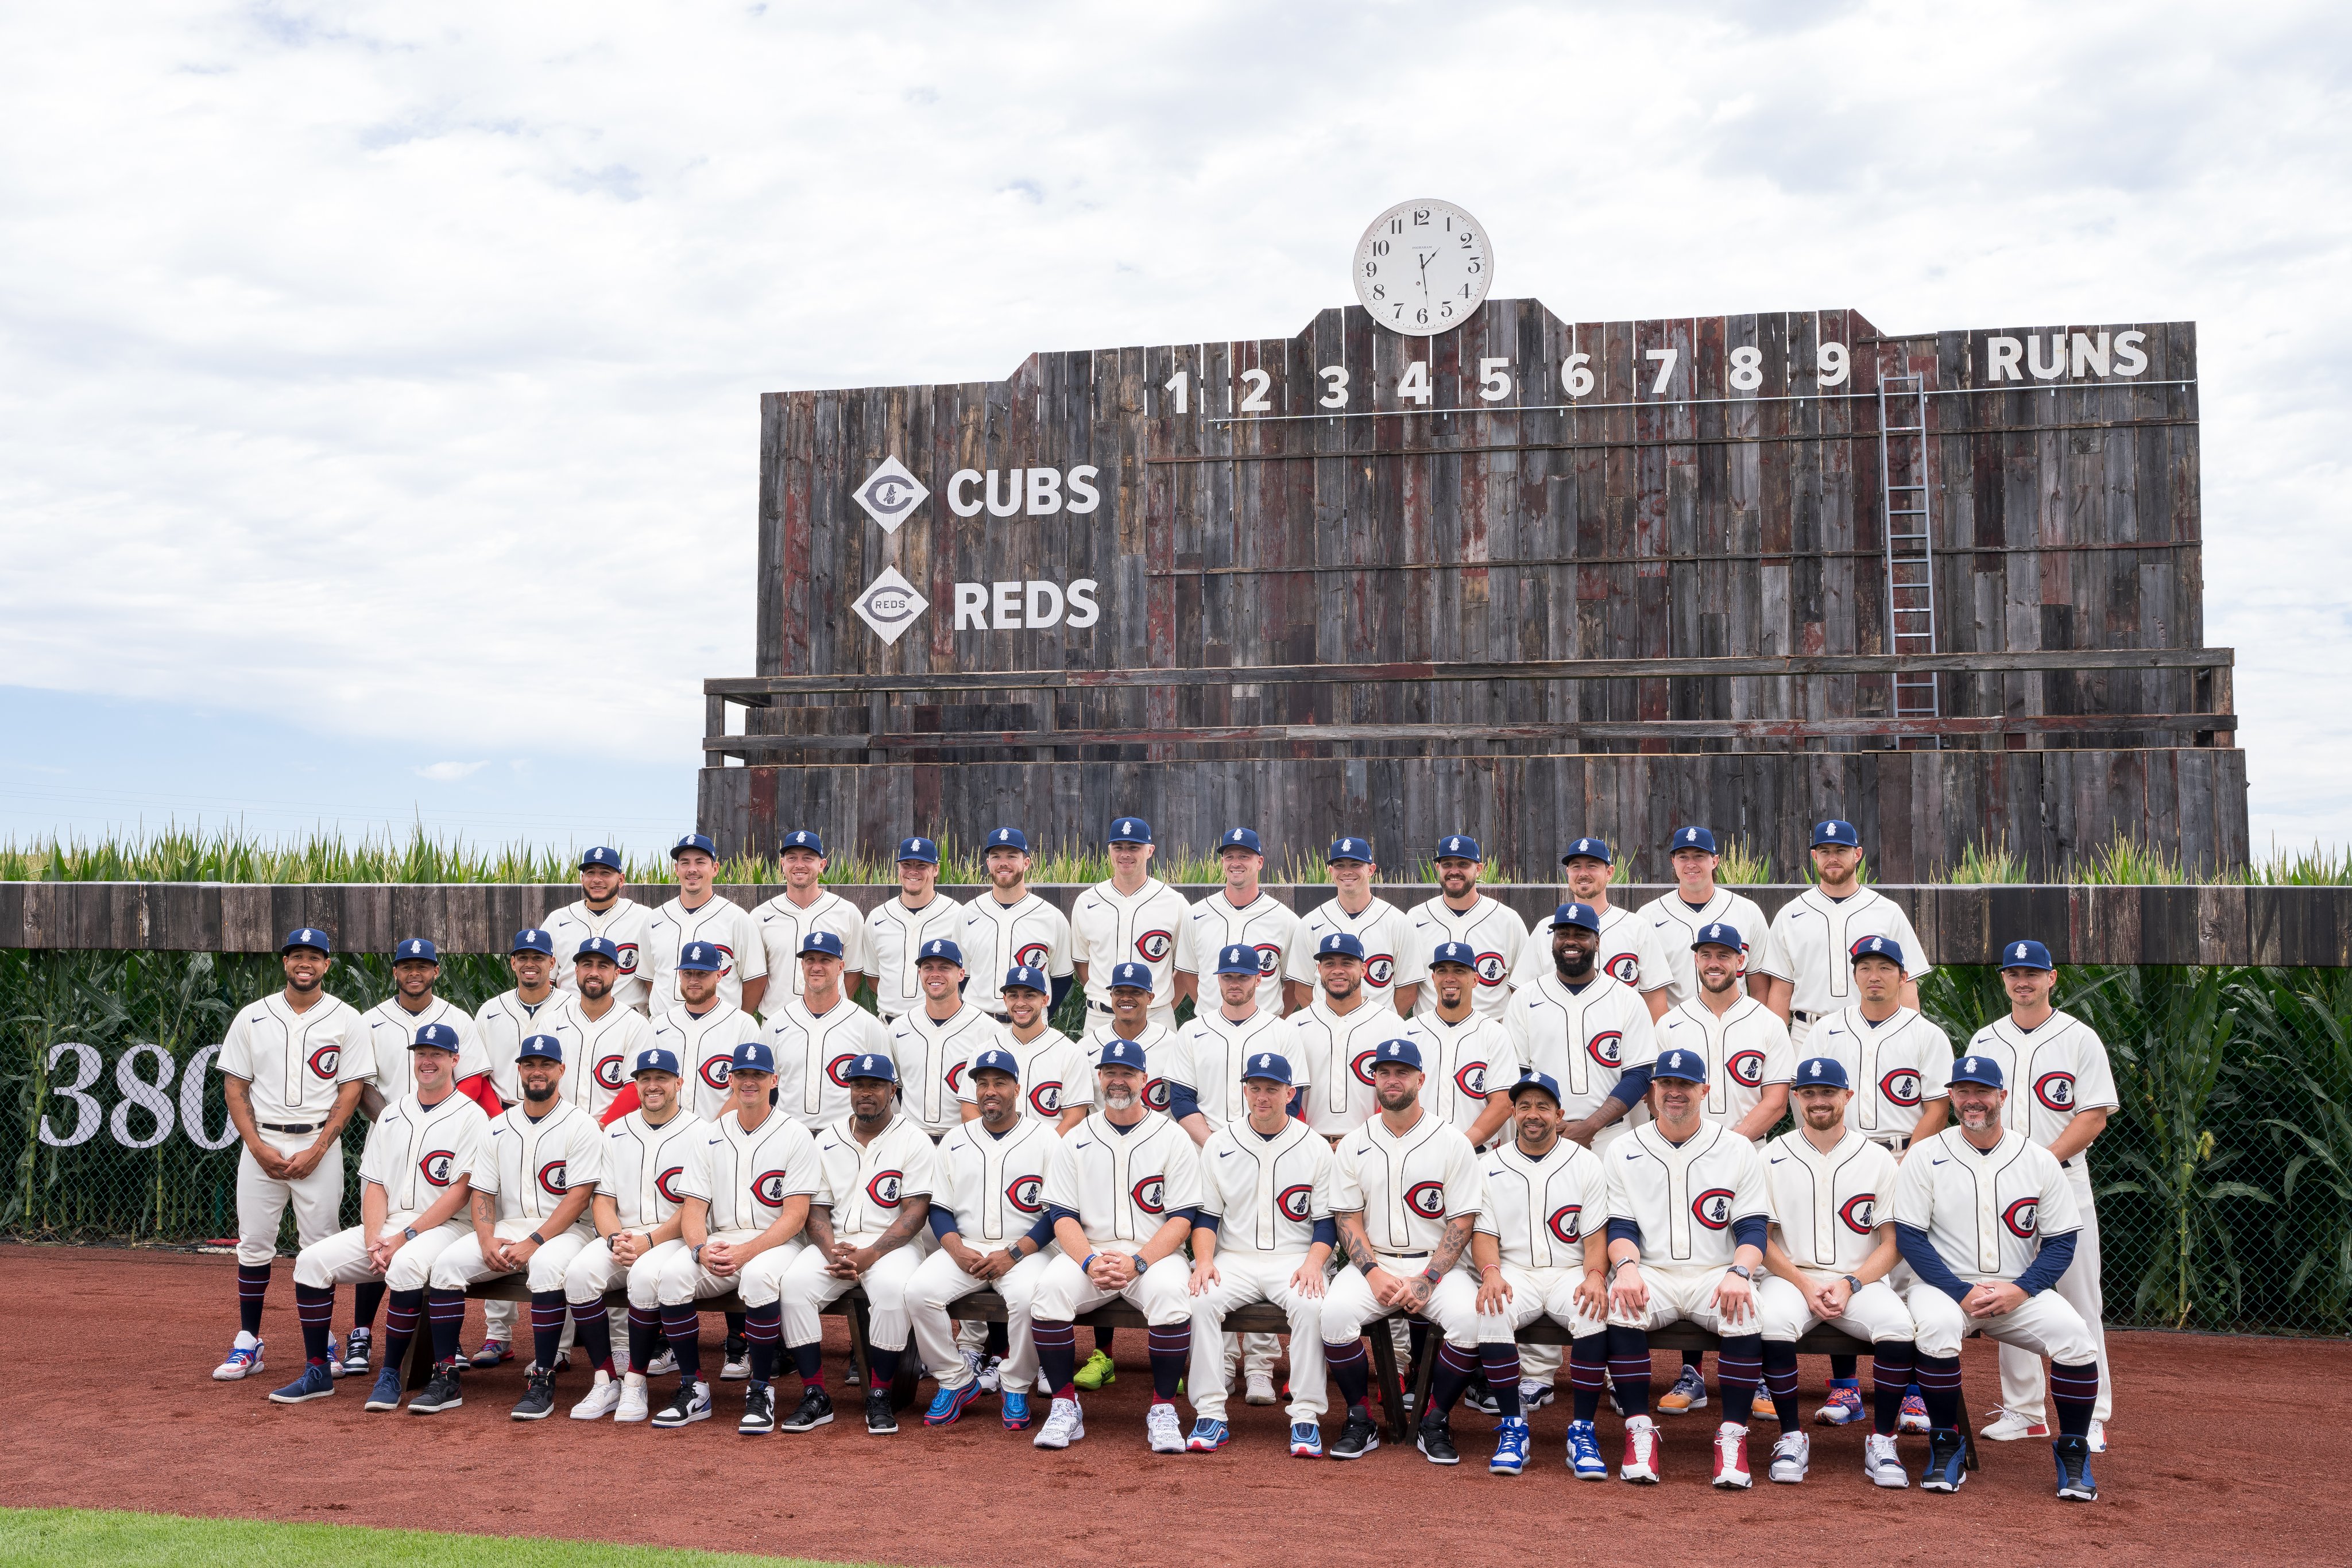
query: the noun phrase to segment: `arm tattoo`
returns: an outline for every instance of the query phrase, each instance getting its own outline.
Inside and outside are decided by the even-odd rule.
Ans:
[[[472,1204],[474,1218],[478,1224],[488,1225],[495,1223],[496,1214],[492,1200],[488,1195],[477,1191],[472,1194]]]
[[[1453,1269],[1458,1260],[1472,1234],[1475,1218],[1475,1214],[1466,1214],[1449,1218],[1439,1244],[1433,1253],[1429,1266],[1431,1270],[1442,1274]]]
[[[813,1204],[809,1211],[806,1222],[806,1231],[812,1244],[824,1253],[829,1254],[835,1244],[835,1239],[831,1222],[831,1207]]]
[[[908,1199],[903,1207],[901,1216],[890,1225],[873,1246],[877,1256],[896,1249],[905,1244],[926,1227],[929,1205],[928,1197]]]
[[[1368,1272],[1378,1265],[1378,1260],[1370,1244],[1362,1214],[1344,1214],[1338,1217],[1342,1245],[1349,1260],[1361,1270]]]

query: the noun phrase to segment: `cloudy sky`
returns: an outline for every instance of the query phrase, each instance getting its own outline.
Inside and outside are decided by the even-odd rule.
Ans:
[[[408,4],[12,6],[0,15],[0,839],[236,815],[262,833],[414,821],[478,838],[660,844],[691,815],[703,676],[751,672],[757,396],[762,390],[1002,377],[1032,350],[1288,335],[1347,294],[1347,255],[1370,215],[1405,195],[1444,194],[1484,218],[1502,259],[1497,288],[1585,320],[1852,305],[1890,331],[2053,321],[2193,319],[2200,326],[2208,642],[2237,647],[2255,843],[2352,842],[2352,716],[2328,692],[2352,660],[2352,517],[2341,454],[2352,402],[2352,162],[2346,158],[2352,27],[2340,5],[1360,5],[685,6]]]

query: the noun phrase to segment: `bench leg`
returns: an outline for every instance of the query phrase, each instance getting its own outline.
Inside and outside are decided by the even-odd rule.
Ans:
[[[1391,1334],[1389,1319],[1383,1317],[1366,1324],[1366,1334],[1370,1343],[1375,1376],[1378,1383],[1381,1405],[1388,1417],[1390,1438],[1400,1445],[1406,1440],[1409,1431]]]
[[[845,1318],[850,1343],[850,1354],[856,1364],[870,1371],[870,1360],[867,1351],[866,1311],[862,1301],[853,1301],[848,1303]]]
[[[1430,1409],[1429,1399],[1433,1368],[1443,1338],[1433,1326],[1423,1354],[1417,1359],[1414,1379],[1414,1396],[1412,1412],[1415,1420],[1425,1419]]]

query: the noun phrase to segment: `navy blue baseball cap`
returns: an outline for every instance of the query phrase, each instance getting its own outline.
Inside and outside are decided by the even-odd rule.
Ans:
[[[1128,962],[1114,967],[1108,984],[1111,988],[1134,988],[1149,991],[1154,988],[1152,976],[1149,967],[1140,963]]]
[[[1316,954],[1317,959],[1334,956],[1352,957],[1361,962],[1365,956],[1365,951],[1360,939],[1351,934],[1341,932],[1328,933],[1319,940]]]
[[[324,930],[304,926],[291,930],[281,943],[279,950],[281,954],[298,948],[307,947],[331,956],[332,951],[331,939]]]
[[[1818,823],[1813,830],[1811,846],[1815,848],[1832,845],[1859,848],[1859,833],[1852,823],[1840,820],[1828,820]]]
[[[594,846],[583,852],[578,863],[578,869],[583,870],[593,867],[602,867],[617,871],[625,869],[617,850],[605,846]]]
[[[532,952],[552,956],[554,952],[553,939],[548,931],[539,928],[526,928],[516,933],[509,953]]]
[[[1662,1052],[1652,1071],[1652,1080],[1668,1079],[1703,1084],[1707,1082],[1707,1071],[1705,1056],[1699,1052],[1676,1049]]]
[[[841,936],[835,933],[822,930],[811,930],[803,936],[797,950],[797,956],[804,956],[813,954],[819,954],[837,958],[845,958],[845,949]]]
[[[1703,946],[1714,945],[1727,947],[1737,951],[1744,947],[1742,935],[1735,926],[1723,923],[1717,923],[1699,928],[1691,945],[1694,949]]]
[[[1137,844],[1150,844],[1153,842],[1149,823],[1140,818],[1124,817],[1115,821],[1106,841],[1110,844],[1130,843]]]
[[[1371,1064],[1376,1067],[1383,1063],[1398,1063],[1421,1071],[1423,1064],[1420,1050],[1417,1044],[1410,1040],[1391,1039],[1380,1043],[1373,1053]]]
[[[1714,854],[1718,852],[1717,841],[1711,831],[1704,827],[1692,825],[1675,829],[1668,846],[1671,853],[1694,850]]]
[[[735,1071],[748,1071],[774,1074],[775,1061],[772,1047],[763,1040],[749,1040],[739,1043],[732,1051],[730,1063],[730,1073]]]
[[[1241,1076],[1244,1082],[1255,1079],[1272,1082],[1288,1087],[1293,1082],[1292,1069],[1286,1056],[1278,1053],[1260,1052],[1246,1058]]]
[[[1343,861],[1352,861],[1373,863],[1372,849],[1370,841],[1354,837],[1341,837],[1334,840],[1327,853],[1327,863]]]
[[[620,961],[618,946],[608,937],[592,936],[582,940],[575,953],[575,959],[593,956],[602,956],[618,965]]]
[[[1850,952],[1850,961],[1855,963],[1871,956],[1885,957],[1907,971],[1903,950],[1896,940],[1882,936],[1873,936],[1857,939]]]
[[[1510,1087],[1509,1095],[1514,1104],[1522,1092],[1530,1090],[1538,1090],[1549,1095],[1557,1105],[1564,1104],[1559,1083],[1551,1075],[1528,1070]]]
[[[420,1027],[411,1043],[410,1050],[435,1049],[456,1054],[461,1051],[461,1040],[456,1028],[444,1024],[431,1024]]]
[[[1850,1088],[1850,1081],[1845,1067],[1834,1057],[1814,1057],[1798,1065],[1793,1087],[1829,1087],[1843,1090]]]
[[[709,836],[698,832],[688,832],[675,842],[670,852],[674,860],[684,853],[698,851],[716,859],[716,843]]]
[[[1220,841],[1220,851],[1236,848],[1244,849],[1253,853],[1263,853],[1262,847],[1258,834],[1252,829],[1237,827],[1228,831]]]
[[[844,1074],[845,1081],[862,1078],[882,1080],[894,1083],[899,1081],[894,1059],[884,1053],[870,1053],[857,1057],[850,1064]]]
[[[1613,858],[1609,845],[1605,840],[1590,837],[1577,839],[1563,853],[1560,863],[1564,866],[1570,861],[1577,858],[1591,858],[1607,864],[1613,864]]]
[[[1001,989],[1026,988],[1043,995],[1050,995],[1050,982],[1043,968],[1023,966],[1014,966],[1006,972]]]
[[[963,957],[959,945],[951,939],[937,938],[925,942],[918,956],[918,965],[926,960],[943,960],[961,967],[963,964]]]
[[[1600,929],[1599,915],[1590,906],[1580,903],[1566,903],[1558,906],[1550,924],[1554,928],[1572,925],[1592,931],[1597,935]]]
[[[2008,944],[2003,950],[1999,967],[2005,969],[2021,968],[2025,969],[2053,970],[2054,967],[2047,946],[2039,941],[2022,940]]]
[[[529,1037],[521,1040],[518,1051],[518,1061],[536,1057],[549,1060],[561,1063],[563,1060],[562,1045],[559,1038],[550,1035],[541,1034]]]
[[[936,841],[918,836],[907,838],[900,842],[896,859],[900,862],[915,862],[935,865],[940,864],[940,853]]]
[[[1145,1050],[1140,1043],[1115,1036],[1103,1040],[1096,1064],[1098,1069],[1115,1067],[1129,1068],[1139,1072],[1147,1072],[1147,1057]]]
[[[1025,853],[1029,852],[1029,846],[1024,831],[1018,828],[1000,827],[990,834],[985,844],[986,851],[1011,850]]]
[[[680,970],[719,972],[725,967],[718,947],[709,943],[688,943],[681,951],[675,967]]]
[[[2005,1087],[2000,1063],[1989,1056],[1972,1055],[1959,1059],[1954,1065],[1948,1082],[1953,1084],[1970,1083],[1999,1089]]]
[[[967,1072],[974,1075],[984,1071],[992,1071],[1005,1074],[1018,1080],[1020,1075],[1017,1059],[1010,1051],[998,1048],[991,1048],[977,1054],[968,1062]]]
[[[396,945],[394,955],[394,962],[416,961],[438,964],[437,946],[429,939],[419,937],[404,939]]]
[[[780,843],[778,852],[780,856],[784,852],[797,849],[809,851],[823,859],[825,855],[825,849],[821,836],[813,830],[800,829],[788,833]]]
[[[682,1075],[678,1057],[674,1051],[663,1047],[649,1047],[637,1055],[632,1071],[633,1075],[649,1072],[663,1072],[677,1076]]]
[[[1260,975],[1260,966],[1256,948],[1247,946],[1236,945],[1222,948],[1214,972],[1219,976],[1245,974],[1254,977]]]
[[[1440,860],[1456,858],[1477,862],[1483,862],[1483,853],[1478,840],[1466,835],[1451,835],[1440,841],[1434,852],[1434,858]]]
[[[1433,967],[1441,964],[1452,964],[1476,968],[1477,956],[1475,948],[1469,943],[1447,942],[1439,946],[1434,951],[1430,961]]]

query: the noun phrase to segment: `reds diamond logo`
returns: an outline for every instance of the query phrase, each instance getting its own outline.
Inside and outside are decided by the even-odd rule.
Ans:
[[[853,493],[853,499],[887,533],[892,533],[930,493],[895,456],[887,456]]]
[[[929,601],[894,569],[887,568],[852,601],[852,609],[886,645],[894,643],[929,607]]]

